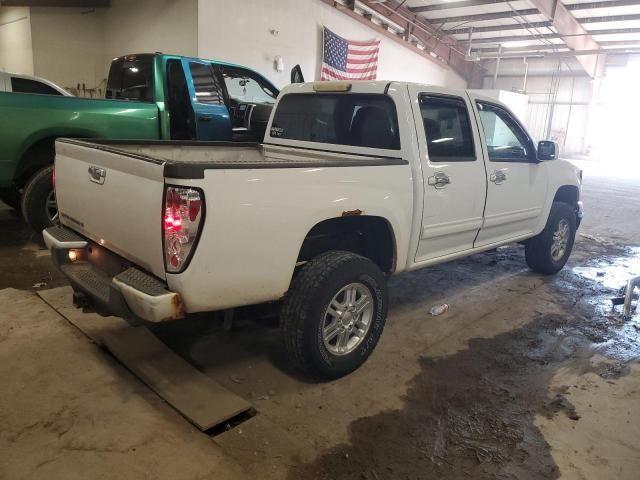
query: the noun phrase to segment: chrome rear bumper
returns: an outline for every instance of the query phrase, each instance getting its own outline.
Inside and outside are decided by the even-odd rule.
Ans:
[[[161,322],[183,318],[185,314],[180,294],[169,290],[164,282],[121,259],[107,249],[88,240],[69,229],[59,226],[44,229],[43,237],[55,265],[67,278],[76,292],[81,292],[89,297],[98,312],[120,316],[124,318],[145,320],[151,322]]]

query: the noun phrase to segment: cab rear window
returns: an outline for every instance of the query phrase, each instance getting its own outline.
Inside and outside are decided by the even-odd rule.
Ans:
[[[125,57],[117,59],[112,62],[107,83],[106,94],[106,99],[115,99],[141,101],[153,101],[153,62],[151,57],[139,57],[130,59]]]
[[[310,93],[308,94],[286,94],[279,102],[272,123],[269,135],[273,138],[332,144],[394,150],[400,149],[397,115],[395,105],[389,96],[378,94],[358,94]]]

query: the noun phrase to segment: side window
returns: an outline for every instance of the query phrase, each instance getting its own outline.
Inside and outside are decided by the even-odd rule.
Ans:
[[[40,94],[49,95],[62,95],[62,94],[50,86],[38,81],[23,78],[15,77],[11,77],[11,83],[13,92],[18,93]]]
[[[214,74],[213,68],[204,64],[190,62],[189,66],[194,85],[197,102],[205,104],[216,104],[214,105],[224,104],[224,99],[221,87]]]
[[[488,150],[489,160],[499,162],[528,162],[532,157],[533,153],[533,144],[518,122],[504,109],[488,103],[477,102],[478,108]]]
[[[279,92],[261,78],[250,71],[232,67],[222,67],[221,69],[225,84],[229,97],[237,102],[246,103],[263,103],[274,104]]]
[[[129,60],[122,58],[113,61],[110,68],[105,95],[106,99],[114,99],[136,101],[146,101],[150,102],[154,100],[153,60],[148,56],[140,56]]]
[[[449,162],[472,161],[476,160],[471,127],[467,106],[463,99],[458,97],[426,95],[420,95],[419,100],[423,123],[427,140],[427,146],[430,162]]]

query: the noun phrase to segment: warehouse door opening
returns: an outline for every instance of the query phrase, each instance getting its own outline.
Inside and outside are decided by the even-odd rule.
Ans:
[[[640,143],[638,123],[638,113],[640,109],[640,91],[638,87],[638,80],[640,76],[640,57],[631,57],[625,66],[607,67],[605,75],[601,83],[596,103],[591,118],[592,155],[600,159],[602,167],[617,167],[624,168],[626,174],[631,173],[640,174],[640,164],[638,160],[637,153]]]

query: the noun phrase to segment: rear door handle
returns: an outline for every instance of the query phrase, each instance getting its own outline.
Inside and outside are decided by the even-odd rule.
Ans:
[[[497,185],[499,185],[503,183],[507,180],[507,176],[506,169],[499,169],[501,170],[497,170],[490,175],[490,181]]]
[[[437,189],[440,189],[445,187],[451,183],[451,180],[449,176],[443,172],[437,172],[434,176],[428,177],[428,185],[433,186]]]
[[[198,118],[199,121],[204,122],[209,122],[211,121],[213,117],[210,115],[199,115]]]

